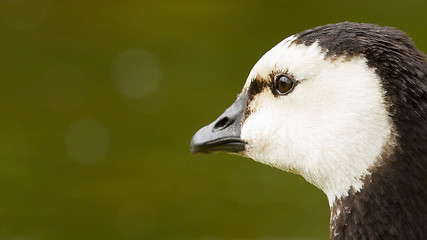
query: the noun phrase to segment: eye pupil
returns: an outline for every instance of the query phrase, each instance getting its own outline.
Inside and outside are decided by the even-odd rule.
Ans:
[[[292,81],[289,77],[282,75],[277,78],[277,91],[281,94],[286,94],[292,90],[294,86],[294,81]]]

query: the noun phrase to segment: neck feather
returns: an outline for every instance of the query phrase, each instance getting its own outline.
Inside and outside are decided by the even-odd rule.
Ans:
[[[349,195],[340,199],[337,198],[331,208],[331,239],[427,239],[427,155],[425,149],[412,149],[411,154],[397,153],[387,159],[386,163],[374,170],[373,173],[365,178],[363,188],[359,191],[350,188]]]

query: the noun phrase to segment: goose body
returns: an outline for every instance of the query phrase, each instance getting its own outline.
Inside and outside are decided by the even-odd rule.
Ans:
[[[427,239],[427,66],[425,57],[404,33],[393,28],[375,25],[345,22],[317,27],[288,37],[270,50],[257,62],[251,71],[243,88],[236,101],[215,121],[199,130],[193,137],[190,146],[192,153],[222,151],[232,152],[249,157],[259,162],[290,172],[299,174],[326,194],[331,210],[330,239]]]

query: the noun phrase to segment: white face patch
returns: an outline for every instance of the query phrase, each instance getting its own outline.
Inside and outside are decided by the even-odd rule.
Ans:
[[[280,43],[264,55],[253,68],[242,91],[247,92],[253,79],[271,82],[271,73],[286,72],[300,82],[290,94],[274,96],[268,87],[253,97],[248,106],[250,113],[242,126],[241,138],[248,143],[244,154],[259,162],[302,175],[305,179],[325,192],[328,197],[331,206],[336,197],[346,196],[352,187],[356,192],[362,188],[364,176],[369,175],[368,169],[375,165],[385,146],[393,142],[393,127],[383,97],[380,79],[366,63],[366,59],[361,56],[349,59],[339,58],[325,58],[325,54],[316,43],[309,46],[290,44],[296,38],[291,36]]]

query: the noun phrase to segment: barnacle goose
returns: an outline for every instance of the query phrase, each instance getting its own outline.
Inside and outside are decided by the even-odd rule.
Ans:
[[[192,138],[190,148],[192,153],[208,153],[218,151],[233,152],[286,171],[299,174],[326,193],[331,210],[330,227],[330,239],[427,239],[427,70],[426,57],[415,46],[406,34],[393,28],[361,23],[344,22],[309,29],[287,38],[267,52],[253,67],[241,92],[234,103],[215,121],[199,130]]]

